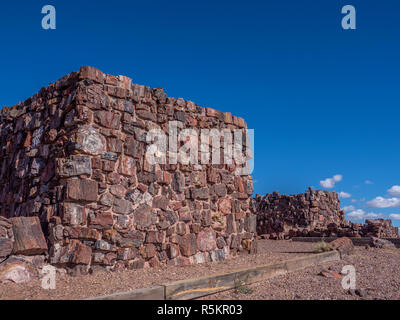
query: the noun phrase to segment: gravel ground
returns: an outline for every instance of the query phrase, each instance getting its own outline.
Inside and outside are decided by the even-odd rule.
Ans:
[[[41,299],[81,299],[146,287],[173,281],[232,271],[246,267],[273,263],[292,258],[305,255],[310,254],[316,244],[287,241],[261,240],[258,243],[258,254],[254,255],[243,254],[232,258],[224,262],[181,267],[166,267],[158,269],[151,269],[151,268],[118,272],[97,272],[93,274],[83,276],[73,277],[61,273],[57,275],[56,290],[45,290],[41,288],[41,283],[38,279],[28,283],[20,284],[0,284],[0,299],[22,300]]]
[[[243,287],[239,292],[233,290],[220,293],[201,298],[205,300],[221,300],[219,299],[234,300],[328,300],[332,299],[337,300],[362,299],[371,300],[375,299],[396,300],[400,300],[400,249],[382,249],[357,247],[353,255],[344,257],[344,260],[309,267],[301,271],[293,272],[287,275],[279,276],[248,286]],[[344,265],[354,265],[356,272],[356,292],[350,292],[342,288],[341,283],[341,279],[331,278],[326,278],[318,274],[324,269],[329,269],[340,273]]]

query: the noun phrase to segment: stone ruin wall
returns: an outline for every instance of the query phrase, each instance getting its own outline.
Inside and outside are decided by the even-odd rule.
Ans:
[[[298,236],[304,236],[313,231],[326,228],[328,224],[333,223],[340,225],[344,222],[344,212],[340,210],[340,202],[336,193],[331,193],[323,191],[314,191],[310,189],[305,193],[297,195],[280,195],[277,192],[269,193],[264,196],[257,195],[255,199],[255,204],[257,212],[257,230],[259,235],[268,234],[272,238],[280,238]]]
[[[340,207],[340,201],[336,192],[331,192],[319,190],[313,190],[310,188],[305,193],[296,195],[280,195],[276,192],[268,194],[264,196],[256,195],[253,205],[257,214],[257,232],[260,237],[272,239],[286,239],[294,237],[318,237],[329,236],[364,237],[393,238],[399,237],[398,228],[392,226],[391,220],[380,219],[370,220],[366,220],[365,224],[357,223],[353,223],[345,219],[345,213]]]
[[[350,229],[353,235],[357,237],[361,236],[362,237],[371,237],[369,236],[380,238],[399,238],[399,228],[392,225],[392,219],[366,219],[365,224],[357,223],[350,223]]]
[[[203,165],[161,164],[151,165],[145,160],[146,134],[150,129],[158,128],[168,134],[168,121],[179,121],[184,128],[247,129],[243,119],[208,108],[203,108],[189,101],[167,97],[163,90],[133,84],[128,77],[107,75],[92,67],[82,67],[80,71],[69,74],[16,106],[3,108],[0,112],[0,215],[6,218],[30,216],[38,216],[49,248],[49,262],[55,265],[98,265],[116,268],[137,268],[164,265],[182,265],[223,260],[240,251],[255,252],[256,217],[250,205],[253,188],[251,176],[234,176],[236,165]],[[11,238],[7,220],[2,218],[0,225],[4,238]]]

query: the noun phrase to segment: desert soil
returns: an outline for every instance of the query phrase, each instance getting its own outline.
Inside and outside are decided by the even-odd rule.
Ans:
[[[327,263],[273,278],[245,287],[245,290],[232,290],[201,298],[213,300],[224,299],[247,299],[251,300],[270,299],[400,299],[400,249],[378,249],[372,248],[356,247],[355,253],[341,261]],[[64,273],[57,273],[56,290],[50,290],[42,289],[40,280],[35,280],[28,283],[17,284],[13,283],[5,284],[0,284],[0,299],[24,300],[39,299],[83,299],[161,284],[178,280],[193,278],[225,272],[229,272],[246,267],[273,263],[301,256],[312,254],[315,244],[289,241],[261,240],[258,243],[258,253],[254,255],[242,254],[223,262],[181,267],[166,267],[155,269],[150,268],[117,272],[98,271],[92,274],[82,276],[72,277]],[[319,274],[321,270],[329,268],[339,273],[344,265],[355,265],[357,278],[357,288],[361,289],[361,296],[354,292],[349,293],[341,288],[341,280],[334,278],[325,278]]]
[[[300,271],[296,271],[285,275],[279,276],[241,288],[216,294],[201,298],[215,300],[225,299],[242,300],[332,300],[400,300],[400,249],[380,249],[374,248],[356,247],[355,254],[343,257],[342,261],[330,262],[313,266]],[[325,269],[334,271],[340,274],[344,265],[351,265],[355,267],[356,275],[356,290],[344,290],[342,287],[342,279],[336,278],[326,278],[318,274]]]

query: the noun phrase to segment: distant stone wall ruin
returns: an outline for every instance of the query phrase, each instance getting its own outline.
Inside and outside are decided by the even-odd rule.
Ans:
[[[366,220],[366,224],[353,223],[345,219],[345,213],[340,207],[340,201],[336,192],[331,192],[319,190],[312,190],[311,188],[302,194],[292,195],[280,195],[276,192],[268,194],[264,196],[257,195],[253,201],[254,210],[257,212],[257,232],[260,237],[271,239],[288,239],[294,237],[316,237],[331,236],[364,237],[395,238],[399,237],[398,228],[392,226],[391,220],[378,219],[374,220]]]

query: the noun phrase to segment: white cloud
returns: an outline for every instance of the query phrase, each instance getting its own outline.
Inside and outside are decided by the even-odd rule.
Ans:
[[[344,208],[342,209],[346,212],[350,212],[355,211],[355,207],[351,205],[349,206],[342,207]]]
[[[390,198],[376,197],[376,198],[368,202],[367,203],[367,207],[370,208],[384,208],[399,207],[400,205],[400,199],[398,198]]]
[[[338,174],[339,175],[335,175],[331,178],[329,178],[320,181],[320,185],[324,188],[330,189],[334,187],[336,183],[341,181],[343,177],[342,175]]]
[[[389,217],[390,218],[394,220],[400,220],[400,214],[390,214]]]
[[[339,195],[340,198],[350,198],[351,196],[351,194],[344,192],[340,192]]]
[[[365,184],[369,185],[374,184],[372,181],[368,180],[367,181],[366,179]]]
[[[374,219],[378,218],[382,216],[382,214],[378,214],[370,212],[371,213],[366,213],[364,210],[360,209],[349,212],[347,215],[349,219],[350,218],[356,220],[370,219]]]
[[[396,185],[393,186],[388,190],[387,191],[389,194],[395,197],[400,197],[400,186]]]
[[[356,220],[360,220],[363,219],[364,215],[365,215],[365,211],[361,209],[357,209],[359,210],[354,210],[350,212],[347,214],[349,218],[352,218]]]

